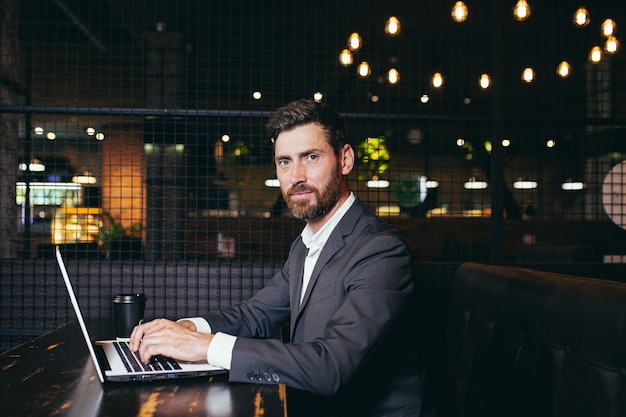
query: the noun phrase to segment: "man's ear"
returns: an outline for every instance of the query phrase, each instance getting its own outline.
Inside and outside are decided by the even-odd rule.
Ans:
[[[355,154],[353,149],[350,144],[345,144],[342,150],[341,155],[341,159],[342,175],[348,175],[352,170],[354,166],[355,162]]]

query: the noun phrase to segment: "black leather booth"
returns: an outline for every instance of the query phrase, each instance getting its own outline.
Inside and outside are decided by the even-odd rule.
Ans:
[[[438,416],[449,417],[491,416],[496,417],[518,416],[607,417],[626,416],[626,284],[615,282],[519,268],[465,263],[457,270],[451,296]]]

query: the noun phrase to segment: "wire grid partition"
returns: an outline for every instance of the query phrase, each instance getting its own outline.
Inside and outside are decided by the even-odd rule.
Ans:
[[[348,136],[358,158],[349,180],[352,190],[371,208],[399,229],[417,262],[472,261],[495,262],[621,262],[625,253],[622,215],[623,175],[623,134],[626,123],[626,59],[623,51],[605,52],[599,64],[587,61],[592,47],[610,40],[599,28],[608,17],[617,24],[616,39],[620,40],[626,20],[625,6],[621,2],[597,1],[588,7],[591,23],[578,28],[571,20],[579,2],[563,0],[533,5],[529,19],[517,21],[510,6],[497,1],[468,3],[468,19],[456,23],[450,14],[455,1],[348,2],[142,1],[11,0],[1,3],[0,147],[0,257],[3,261],[1,294],[3,305],[17,306],[33,285],[32,276],[45,281],[34,302],[54,308],[47,299],[48,281],[58,278],[51,248],[59,244],[76,269],[96,278],[85,302],[98,307],[111,292],[138,289],[156,292],[155,268],[163,272],[164,288],[177,287],[199,268],[208,274],[213,265],[280,265],[304,224],[290,215],[274,182],[273,148],[263,128],[272,110],[300,97],[316,99],[334,106],[345,118]],[[33,319],[34,306],[1,311],[3,334],[27,336],[52,327],[67,313],[59,309],[59,320]],[[197,295],[180,303],[196,309],[202,297]],[[181,314],[180,305],[153,314]],[[521,80],[526,67],[533,69],[533,79]],[[95,308],[91,316],[106,316],[109,310]],[[392,15],[399,20],[399,32],[393,33]],[[348,39],[358,33],[358,46]]]

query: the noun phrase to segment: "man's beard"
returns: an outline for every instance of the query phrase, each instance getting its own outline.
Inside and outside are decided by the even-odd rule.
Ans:
[[[331,181],[321,190],[301,185],[296,185],[290,188],[284,198],[289,209],[296,218],[304,220],[309,220],[317,218],[326,214],[336,205],[340,197],[342,189],[342,177],[340,171],[340,167],[338,166]],[[304,191],[314,192],[314,198],[304,201],[295,201],[290,198],[290,194]]]

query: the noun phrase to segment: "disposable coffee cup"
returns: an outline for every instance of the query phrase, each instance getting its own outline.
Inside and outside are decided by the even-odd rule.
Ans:
[[[146,297],[143,293],[136,293],[132,294],[115,294],[112,299],[114,320],[115,322],[115,336],[121,338],[128,338],[135,326],[139,324],[144,317]]]

